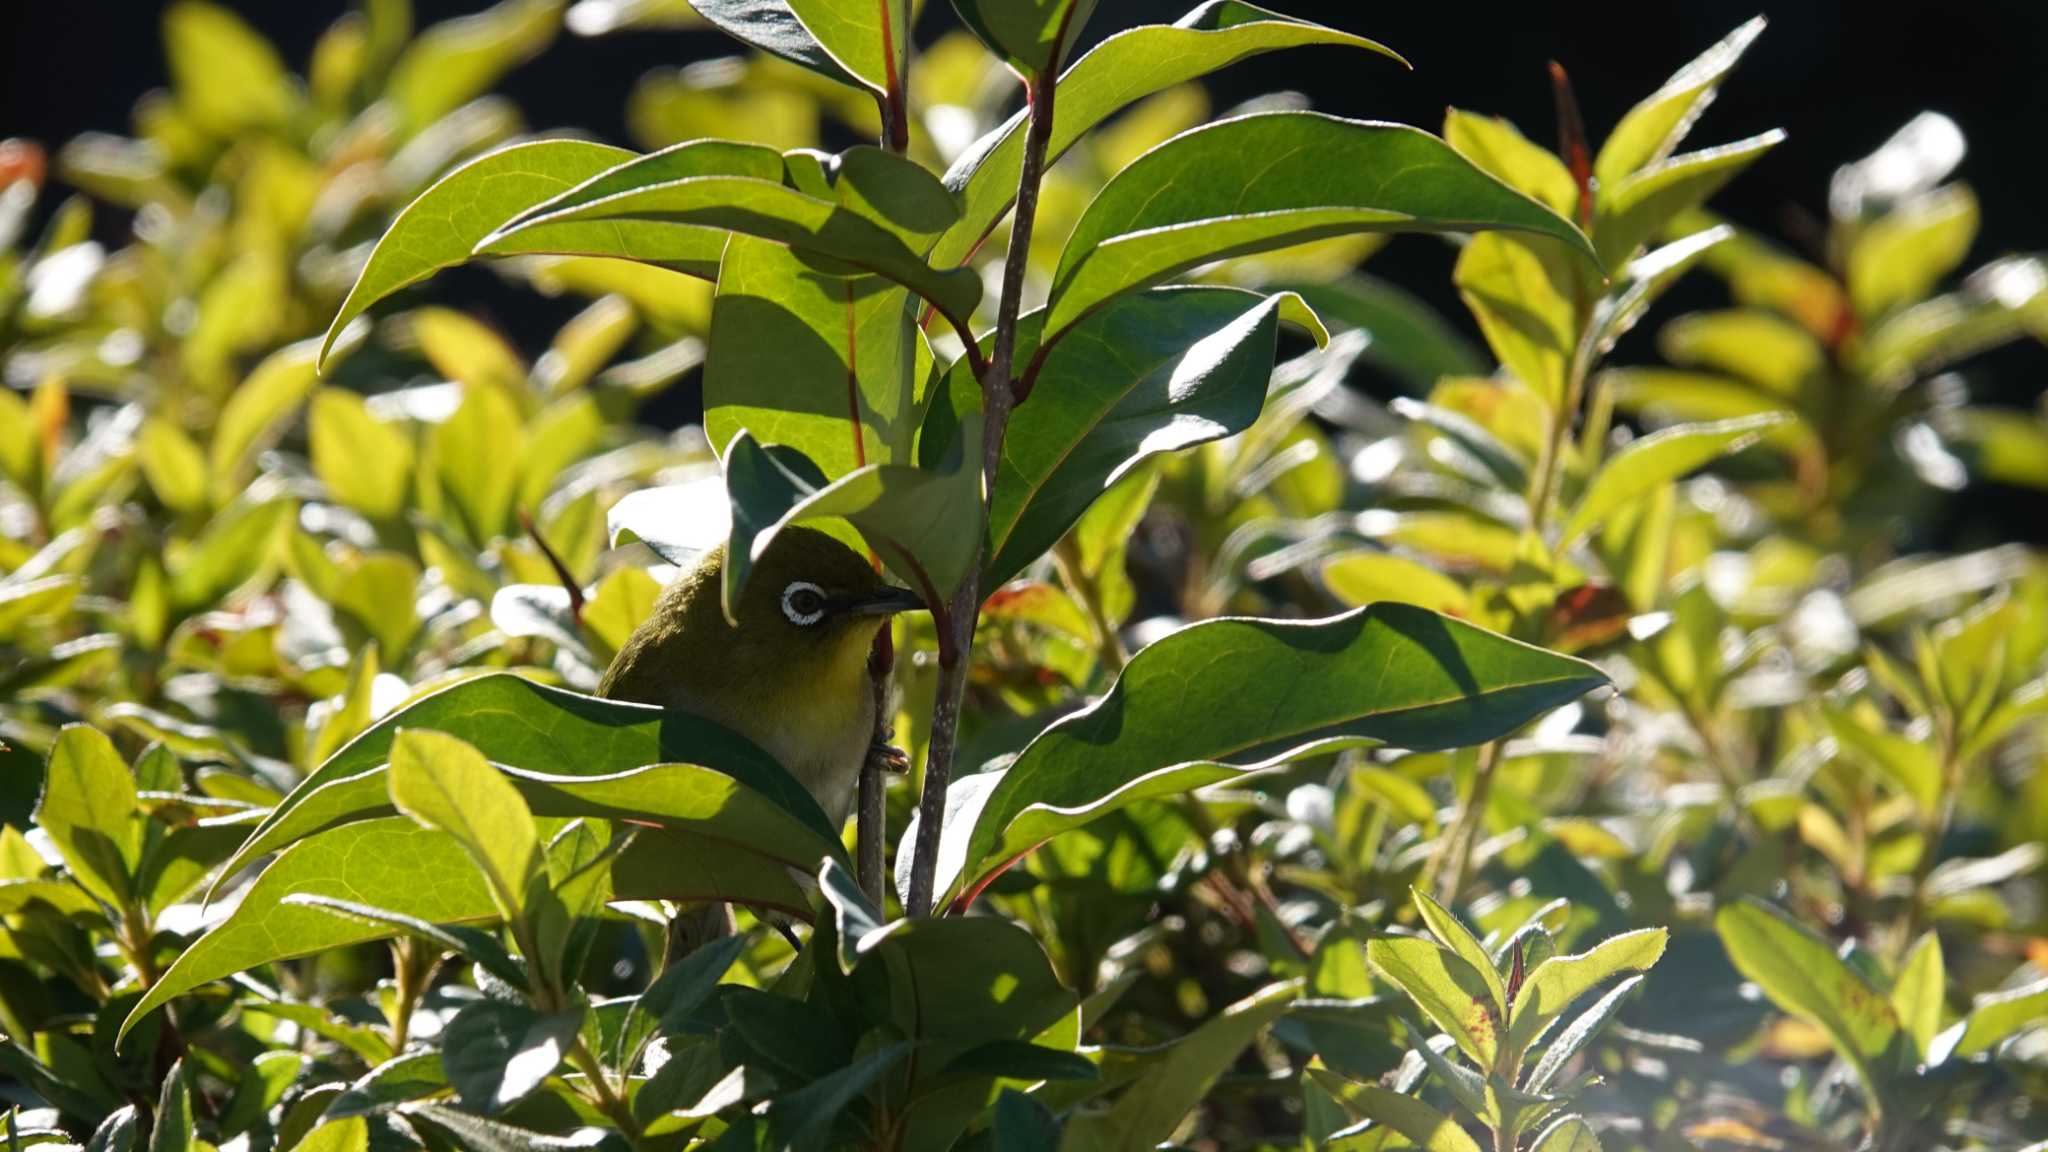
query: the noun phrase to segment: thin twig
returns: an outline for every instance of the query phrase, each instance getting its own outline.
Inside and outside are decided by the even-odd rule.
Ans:
[[[1057,61],[1027,85],[1030,117],[993,344],[986,370],[980,376],[983,400],[983,514],[999,473],[1004,435],[1016,399],[1013,369],[1017,322],[1021,312],[1032,233],[1054,116]],[[973,565],[954,594],[942,630],[939,683],[933,711],[906,911],[912,917],[930,916],[947,789],[951,779],[972,644],[981,602],[980,571],[984,542]]]

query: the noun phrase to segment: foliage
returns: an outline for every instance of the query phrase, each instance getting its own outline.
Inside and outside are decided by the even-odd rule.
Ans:
[[[208,0],[177,0],[162,25],[173,88],[138,103],[133,135],[0,148],[0,1019],[11,1141],[120,1152],[787,1148],[1144,1149],[1165,1145],[1369,1149],[2004,1148],[2047,1139],[2048,935],[2038,874],[2048,827],[2048,569],[2022,545],[1941,554],[1949,492],[2047,483],[2048,423],[1990,402],[1973,356],[2048,332],[2048,268],[2009,254],[1963,277],[1978,226],[1955,125],[1930,114],[1834,179],[1824,252],[1811,262],[1709,215],[1705,202],[1781,137],[1680,151],[1763,22],[1711,46],[1594,143],[1559,68],[1556,151],[1491,115],[1451,110],[1441,134],[1279,105],[1211,118],[1197,79],[1255,54],[1300,50],[1392,69],[1387,46],[1235,0],[1208,0],[1174,25],[1084,32],[1118,13],[1088,0],[909,2],[516,0],[415,32],[406,0],[366,0],[328,29],[298,77],[254,28]],[[729,607],[775,534],[801,522],[856,544],[927,603],[878,646],[913,771],[848,830],[755,744],[702,718],[588,695],[678,568],[723,543]],[[750,54],[643,80],[628,112],[645,153],[526,128],[492,86],[555,38],[707,23]],[[456,306],[473,262],[577,307],[539,352]],[[1473,330],[1357,267],[1395,232],[1447,242]],[[1664,321],[1654,364],[1609,362],[1668,289],[1698,271],[1724,282],[1731,305]],[[686,375],[702,381],[703,426],[661,433],[649,403]],[[128,242],[108,252],[109,211],[133,214]],[[721,904],[735,931],[689,935]],[[50,175],[79,194],[39,204]]]

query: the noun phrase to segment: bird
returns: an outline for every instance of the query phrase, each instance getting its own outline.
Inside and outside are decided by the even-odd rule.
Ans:
[[[865,557],[838,539],[815,529],[792,525],[778,532],[754,564],[729,621],[720,602],[728,551],[723,544],[708,551],[666,588],[647,619],[631,633],[598,683],[598,696],[690,712],[745,736],[778,760],[812,795],[834,827],[843,827],[853,803],[862,766],[873,752],[889,757],[885,730],[877,725],[880,693],[869,661],[875,637],[893,615],[926,607],[913,591],[886,582]]]

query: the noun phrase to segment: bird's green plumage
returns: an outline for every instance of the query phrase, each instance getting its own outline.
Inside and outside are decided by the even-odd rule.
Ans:
[[[815,585],[829,601],[844,603],[868,599],[888,590],[884,581],[861,556],[834,538],[810,528],[784,528],[754,565],[730,623],[723,614],[720,595],[725,553],[714,549],[664,591],[649,618],[629,638],[599,684],[600,696],[684,710],[719,723],[757,742],[807,787],[833,822],[842,824],[849,813],[859,772],[875,733],[876,702],[868,655],[886,616],[831,613],[809,626],[795,624],[784,611],[784,594],[797,582]]]

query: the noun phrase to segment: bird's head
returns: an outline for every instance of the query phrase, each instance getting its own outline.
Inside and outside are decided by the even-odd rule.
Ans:
[[[885,582],[861,555],[831,536],[809,528],[783,529],[755,564],[728,621],[721,603],[726,554],[723,545],[706,554],[665,591],[650,616],[628,640],[598,685],[600,696],[702,710],[717,699],[774,713],[776,701],[791,694],[805,699],[834,698],[835,686],[847,688],[846,700],[858,699],[874,637],[892,614],[924,607],[914,594]]]
[[[909,590],[887,583],[865,558],[834,537],[810,528],[793,527],[782,530],[755,564],[732,614],[742,635],[789,637],[791,641],[825,645],[857,638],[864,646],[892,614],[925,607],[921,599]]]

